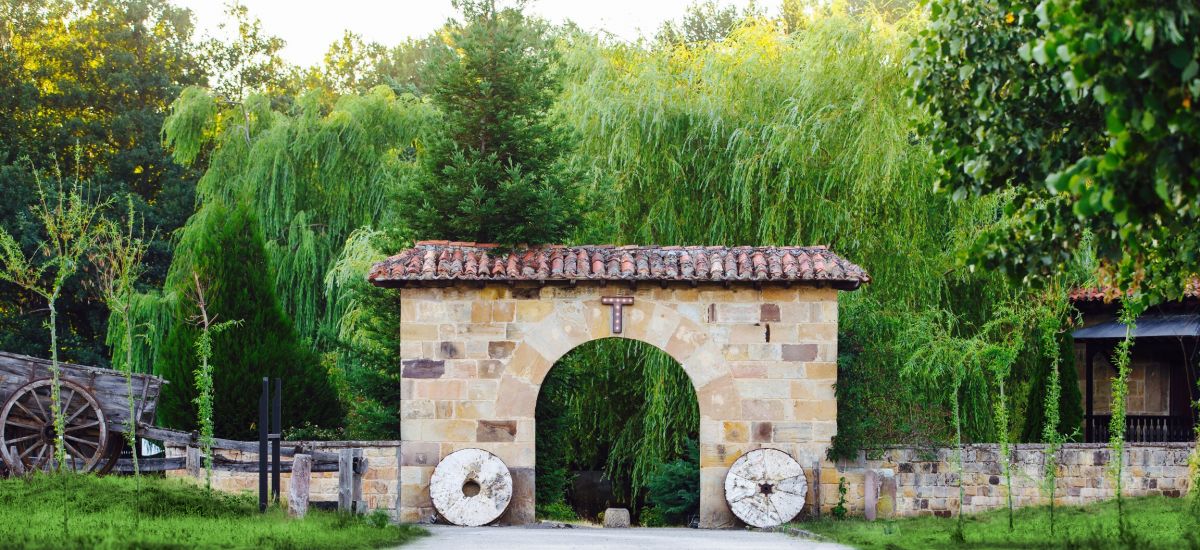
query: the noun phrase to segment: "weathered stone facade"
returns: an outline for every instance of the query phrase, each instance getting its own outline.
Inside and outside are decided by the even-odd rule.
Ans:
[[[901,516],[932,515],[950,516],[958,513],[958,473],[952,449],[890,448],[868,452],[857,463],[831,465],[821,474],[823,510],[838,504],[838,478],[845,477],[848,487],[846,507],[854,514],[862,513],[866,498],[865,476],[869,470],[888,470],[894,475],[896,486],[896,513]],[[1179,497],[1187,493],[1190,485],[1188,458],[1194,447],[1192,443],[1165,443],[1149,444],[1127,443],[1122,488],[1124,495],[1161,495]],[[1112,452],[1103,444],[1066,444],[1059,452],[1055,502],[1061,505],[1083,505],[1115,497],[1113,482],[1106,473]],[[964,446],[964,513],[975,513],[1007,506],[1007,490],[999,459],[998,444]],[[1014,446],[1012,454],[1014,506],[1046,505],[1048,496],[1042,492],[1045,453],[1043,444],[1021,444]]]
[[[421,521],[433,515],[428,482],[439,459],[461,448],[483,448],[502,458],[513,473],[515,495],[501,522],[519,524],[534,521],[535,411],[540,385],[555,362],[576,346],[599,338],[622,337],[644,341],[670,354],[685,369],[697,392],[701,418],[701,527],[726,527],[737,523],[724,500],[723,481],[728,467],[744,452],[761,447],[774,447],[793,455],[807,469],[822,459],[836,429],[837,290],[804,285],[731,286],[714,284],[610,285],[582,282],[576,285],[496,284],[456,284],[442,287],[416,286],[401,288],[402,386],[401,521]],[[625,307],[622,333],[613,334],[613,307],[600,302],[603,296],[631,296],[635,303]]]

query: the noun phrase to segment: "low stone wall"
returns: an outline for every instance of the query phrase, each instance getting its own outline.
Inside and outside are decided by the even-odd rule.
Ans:
[[[303,442],[304,447],[320,451],[334,453],[346,448],[361,448],[369,469],[363,474],[362,495],[370,510],[385,509],[395,518],[398,502],[400,441],[325,441],[319,442]],[[213,469],[213,487],[217,490],[234,493],[248,491],[257,493],[258,487],[258,473],[230,472]],[[325,501],[336,502],[338,494],[338,472],[313,472],[311,476],[310,501]],[[217,451],[220,455],[233,460],[244,461],[257,460],[257,454],[232,451]],[[281,499],[286,500],[290,482],[290,473],[281,473]],[[166,453],[168,457],[186,456],[186,448],[167,446]],[[193,477],[185,470],[167,472],[167,477],[188,478]],[[283,442],[284,447],[295,447],[298,442]],[[203,483],[204,473],[202,469],[196,482]]]
[[[844,476],[848,487],[846,507],[853,514],[862,514],[866,501],[865,474],[873,469],[894,477],[896,488],[896,513],[901,516],[932,515],[948,516],[957,513],[959,496],[957,470],[952,449],[887,448],[862,453],[858,461],[827,464],[820,475],[822,510],[827,512],[838,503],[838,480]],[[1193,443],[1171,443],[1145,444],[1131,443],[1126,446],[1122,490],[1125,495],[1160,495],[1179,497],[1187,493],[1190,482],[1188,458],[1193,448]],[[1114,498],[1114,486],[1106,471],[1112,454],[1105,444],[1067,444],[1059,452],[1055,502],[1061,505],[1081,505]],[[999,445],[967,445],[964,450],[964,513],[975,513],[1006,506],[1006,482],[1001,469]],[[1046,505],[1047,497],[1042,491],[1045,454],[1043,444],[1013,445],[1012,460],[1014,506]]]
[[[862,515],[866,502],[866,474],[870,469],[894,478],[896,486],[896,513],[901,516],[934,515],[949,516],[957,513],[959,495],[957,470],[952,449],[927,449],[899,447],[864,451],[858,461],[822,462],[819,495],[823,515],[838,504],[838,480],[845,477],[848,490],[845,505],[852,515]],[[1126,449],[1122,491],[1127,495],[1148,495],[1183,496],[1189,491],[1190,479],[1188,458],[1193,449],[1193,443],[1129,444]],[[1056,502],[1061,505],[1082,505],[1112,498],[1115,492],[1107,471],[1111,453],[1105,444],[1067,444],[1059,451]],[[363,496],[371,509],[385,509],[395,518],[398,501],[400,446],[400,441],[307,442],[306,446],[331,453],[346,448],[361,448],[369,466],[363,477]],[[964,450],[964,511],[970,514],[1006,506],[1005,480],[1001,471],[998,445],[967,445]],[[1041,488],[1045,457],[1042,445],[1021,444],[1013,446],[1013,490],[1015,507],[1046,504]],[[214,471],[213,488],[228,492],[257,491],[257,474]],[[312,473],[311,496],[312,501],[337,501],[337,472]],[[235,460],[255,460],[255,455],[221,451],[222,455]],[[184,456],[187,452],[181,447],[168,447],[167,456]],[[283,473],[281,491],[286,495],[291,475]],[[191,477],[185,470],[169,472],[169,477]],[[810,485],[816,481],[810,466],[804,466]],[[808,513],[818,492],[810,489]],[[197,481],[202,483],[203,471]]]

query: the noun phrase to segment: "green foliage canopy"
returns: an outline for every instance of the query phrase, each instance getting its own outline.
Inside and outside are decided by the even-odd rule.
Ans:
[[[0,196],[0,223],[29,254],[39,239],[37,227],[27,212],[37,201],[36,185],[26,156],[39,168],[53,167],[89,181],[89,192],[102,192],[109,202],[125,205],[130,197],[145,226],[138,228],[148,239],[145,282],[160,285],[171,259],[170,232],[182,225],[192,210],[194,172],[172,162],[160,143],[159,134],[167,107],[184,86],[203,83],[206,77],[191,41],[193,28],[187,12],[163,0],[116,0],[101,2],[78,0],[0,1]],[[65,358],[85,364],[108,365],[108,354],[103,345],[107,313],[103,305],[92,298],[77,279],[64,287],[59,322]],[[0,286],[0,349],[40,356],[48,346],[43,309],[7,284]],[[120,212],[105,212],[115,218]]]
[[[677,244],[826,244],[867,268],[874,283],[840,298],[839,433],[833,454],[851,456],[862,446],[878,442],[949,437],[945,410],[931,411],[920,387],[892,385],[909,356],[904,327],[913,317],[944,310],[959,320],[952,335],[966,338],[985,323],[993,306],[1013,298],[1014,288],[996,274],[962,269],[959,260],[978,232],[995,222],[1008,197],[971,198],[955,203],[931,188],[937,164],[929,145],[915,137],[923,114],[904,98],[910,82],[905,61],[911,38],[921,22],[916,14],[889,20],[868,10],[855,14],[837,10],[807,17],[791,35],[776,20],[749,18],[722,40],[650,50],[626,44],[607,44],[588,37],[576,37],[563,54],[568,77],[556,108],[582,138],[574,160],[589,172],[589,195],[596,202],[575,241]],[[988,381],[964,384],[968,440],[993,439]],[[1024,382],[1037,358],[1024,353],[1010,376]],[[933,418],[928,424],[909,420]]]
[[[912,55],[913,97],[933,115],[922,131],[943,154],[938,181],[957,196],[1015,191],[1016,199],[1005,213],[1008,222],[981,238],[972,255],[1028,280],[1061,273],[1081,251],[1081,242],[1093,246],[1102,280],[1124,290],[1140,289],[1154,300],[1179,297],[1196,271],[1197,234],[1194,230],[1200,208],[1197,150],[1200,145],[1200,118],[1191,104],[1200,98],[1200,10],[1192,3],[1085,2],[1074,0],[1048,0],[1036,5],[1000,0],[976,2],[935,1],[930,4],[931,22],[915,41]]]

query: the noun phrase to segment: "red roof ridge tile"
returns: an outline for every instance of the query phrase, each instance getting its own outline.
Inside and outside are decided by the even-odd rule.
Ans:
[[[437,240],[416,241],[413,247],[372,266],[367,277],[375,285],[390,286],[423,282],[463,280],[488,281],[569,281],[586,280],[706,282],[799,283],[829,284],[839,288],[852,289],[872,280],[863,269],[821,246],[737,246],[579,245],[551,244],[533,246],[519,245],[507,247],[493,243]]]

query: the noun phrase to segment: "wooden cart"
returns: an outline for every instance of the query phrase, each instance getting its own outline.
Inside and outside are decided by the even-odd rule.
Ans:
[[[147,374],[133,374],[134,411],[131,423],[125,374],[119,371],[60,362],[60,407],[65,419],[64,445],[67,455],[64,466],[73,470],[107,473],[116,463],[124,446],[124,435],[130,428],[139,431],[152,424],[163,379]],[[51,414],[51,362],[47,360],[0,351],[0,443],[0,455],[6,467],[17,472],[48,468],[53,464],[55,429]]]

